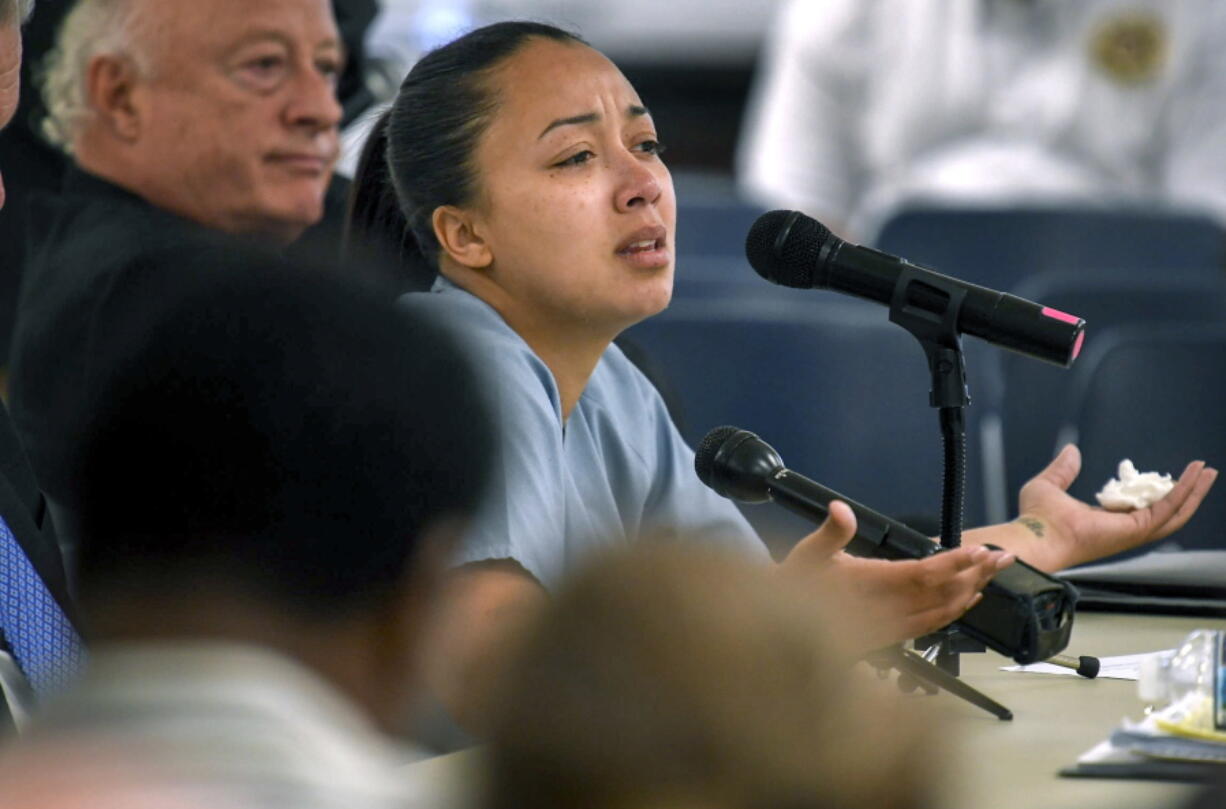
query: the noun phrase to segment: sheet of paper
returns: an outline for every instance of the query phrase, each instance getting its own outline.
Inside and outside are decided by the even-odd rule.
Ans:
[[[1144,757],[1140,756],[1135,753],[1114,746],[1111,741],[1107,739],[1099,743],[1079,756],[1077,760],[1078,763],[1138,763],[1144,761]]]
[[[1142,659],[1155,654],[1164,654],[1163,650],[1154,652],[1100,658],[1099,678],[1137,681],[1139,677]],[[1022,666],[1003,666],[1000,670],[1030,673],[1049,674],[1078,677],[1074,669],[1041,662]]]

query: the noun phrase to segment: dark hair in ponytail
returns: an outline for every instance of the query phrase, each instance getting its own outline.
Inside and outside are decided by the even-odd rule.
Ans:
[[[427,289],[432,280],[414,266],[418,250],[391,181],[387,164],[387,122],[391,113],[390,105],[379,116],[371,128],[362,150],[350,191],[344,228],[342,252],[350,266],[368,280],[387,285],[399,292]]]
[[[379,118],[363,150],[351,193],[346,233],[346,252],[368,260],[372,254],[399,261],[411,289],[427,289],[437,274],[439,245],[431,225],[434,209],[444,205],[462,206],[471,203],[478,189],[473,156],[479,138],[488,126],[499,99],[486,80],[490,72],[532,38],[587,44],[577,35],[544,23],[518,21],[497,23],[479,28],[425,55],[406,76],[391,108]]]

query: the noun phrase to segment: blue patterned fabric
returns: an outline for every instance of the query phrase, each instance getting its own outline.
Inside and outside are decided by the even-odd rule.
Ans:
[[[59,689],[74,676],[84,660],[82,641],[59,604],[50,592],[6,523],[0,517],[0,628],[14,658],[28,680],[36,695],[42,697]]]

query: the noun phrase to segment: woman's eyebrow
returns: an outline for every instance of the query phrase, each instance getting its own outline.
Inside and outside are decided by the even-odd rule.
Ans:
[[[593,112],[555,120],[548,125],[541,133],[538,137],[538,140],[542,138],[552,130],[561,126],[583,124],[596,122],[600,120],[600,114]]]
[[[560,126],[585,124],[597,122],[601,119],[600,113],[592,112],[554,120],[538,136],[538,141],[551,131]],[[644,116],[650,114],[646,107],[639,105],[630,105],[626,111],[626,117],[631,118]]]

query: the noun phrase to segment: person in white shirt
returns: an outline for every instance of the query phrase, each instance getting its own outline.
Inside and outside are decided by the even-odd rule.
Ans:
[[[918,3],[901,0],[793,0],[782,7],[764,50],[760,77],[752,94],[737,158],[739,184],[746,195],[767,205],[803,210],[854,240],[870,238],[892,210],[912,200],[958,203],[1075,202],[1158,202],[1203,209],[1226,222],[1226,108],[1219,102],[1226,90],[1226,8],[1212,0],[934,0]]]

